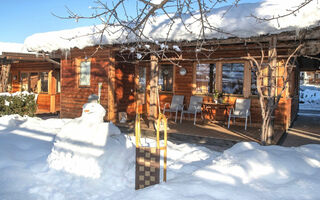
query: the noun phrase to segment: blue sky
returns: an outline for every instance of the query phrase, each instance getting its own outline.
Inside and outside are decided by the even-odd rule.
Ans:
[[[37,33],[60,30],[97,24],[97,21],[89,20],[80,20],[78,23],[74,20],[67,20],[59,19],[50,13],[54,13],[60,16],[67,16],[66,6],[77,13],[84,15],[89,15],[92,11],[88,6],[94,6],[93,0],[1,0],[0,15],[1,28],[0,35],[0,42],[10,42],[23,43],[25,38],[33,34]],[[241,0],[240,3],[256,2],[259,0]],[[112,0],[103,0],[107,2]],[[133,2],[133,0],[129,0]]]

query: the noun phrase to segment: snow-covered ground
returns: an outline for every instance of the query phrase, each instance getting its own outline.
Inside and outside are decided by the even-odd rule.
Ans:
[[[318,85],[311,85],[305,84],[307,85],[301,85],[300,88],[300,102],[299,107],[300,111],[307,110],[315,112],[319,111],[319,114],[315,113],[320,116],[320,86]],[[313,113],[307,113],[301,112],[298,114],[305,115],[313,115]]]
[[[215,152],[198,145],[168,143],[168,182],[135,191],[134,184],[135,163],[134,158],[134,138],[121,134],[115,125],[101,122],[88,122],[81,119],[51,119],[43,120],[39,118],[22,117],[15,115],[0,117],[0,200],[76,200],[89,199],[99,200],[106,199],[110,200],[115,199],[167,199],[183,200],[204,199],[255,199],[299,199],[319,199],[320,193],[320,145],[307,145],[296,148],[288,148],[277,146],[261,146],[255,143],[240,142],[224,152]]]

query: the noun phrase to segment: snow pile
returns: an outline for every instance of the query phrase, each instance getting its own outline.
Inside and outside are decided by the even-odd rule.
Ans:
[[[265,199],[319,199],[320,190],[316,189],[320,187],[320,145],[308,145],[297,148],[288,148],[276,146],[263,147],[255,143],[245,143],[239,143],[223,153],[220,157],[214,159],[207,165],[196,170],[192,173],[188,174],[182,174],[170,180],[166,183],[145,190],[123,199],[150,199],[155,195],[158,200],[173,199],[185,200],[198,199],[224,199],[235,200],[244,199],[248,200]],[[200,166],[203,161],[199,161],[198,166]]]
[[[115,175],[124,173],[128,170],[128,166],[132,165],[134,156],[133,145],[126,145],[126,139],[117,127],[111,123],[104,123],[103,118],[106,112],[104,108],[99,103],[88,103],[83,106],[83,111],[82,116],[71,121],[62,127],[61,131],[57,135],[52,151],[48,158],[49,166],[57,170],[62,170],[80,176],[92,178],[101,178],[102,173]],[[108,167],[106,171],[102,171],[104,167]],[[119,155],[123,159],[118,159]]]
[[[2,52],[16,52],[20,53],[27,52],[24,49],[24,44],[16,43],[10,43],[4,42],[0,42],[0,54],[1,56]]]
[[[215,9],[210,13],[205,13],[207,14],[210,25],[205,22],[207,27],[215,27],[222,31],[217,32],[209,28],[205,30],[207,39],[214,38],[243,37],[243,38],[265,34],[270,34],[291,30],[296,30],[319,25],[320,15],[320,5],[318,1],[313,1],[299,10],[293,15],[277,20],[268,21],[264,22],[260,22],[253,18],[250,14],[263,18],[268,18],[289,13],[289,9],[294,10],[301,2],[301,0],[285,0],[281,1],[275,0],[265,0],[258,3],[246,4],[240,4],[230,10],[230,6]],[[30,51],[45,51],[49,52],[60,49],[65,50],[76,47],[81,49],[87,46],[92,46],[100,44],[101,30],[105,28],[102,24],[98,26],[84,27],[75,29],[35,34],[27,38],[24,43],[26,49]],[[194,13],[193,16],[187,15],[183,16],[184,22],[179,19],[175,19],[175,24],[169,27],[170,21],[166,15],[153,17],[146,23],[143,35],[145,35],[144,41],[158,43],[158,41],[163,41],[166,39],[173,41],[191,41],[197,39],[200,33],[194,30],[199,30],[200,25],[198,20],[200,17],[200,13]],[[102,38],[102,44],[119,44],[133,42],[137,40],[135,34],[129,34],[127,38],[125,33],[129,30],[121,30],[120,27],[111,26],[107,27]],[[176,17],[171,14],[172,19]],[[189,28],[187,30],[183,24]],[[169,29],[171,30],[168,36]],[[221,32],[230,33],[225,34]]]
[[[168,141],[168,167],[167,182],[140,190],[134,190],[134,175],[135,171],[134,158],[134,153],[128,149],[133,145],[134,138],[120,134],[113,135],[114,130],[119,130],[111,124],[108,128],[99,120],[95,123],[77,119],[58,119],[42,120],[38,118],[22,117],[15,115],[0,117],[0,199],[22,199],[26,200],[43,199],[66,200],[72,199],[95,200],[105,199],[112,200],[153,199],[178,200],[205,199],[212,200],[219,199],[237,200],[241,199],[252,200],[260,199],[269,200],[283,199],[284,200],[300,199],[316,200],[320,197],[320,145],[306,145],[295,148],[289,148],[277,146],[262,146],[258,144],[245,142],[237,144],[222,153],[212,151],[204,147],[190,144],[175,144]],[[93,160],[98,164],[105,163],[99,167],[102,172],[100,177],[94,178],[73,173],[76,167],[73,162],[75,157],[86,159],[78,161],[78,170],[92,165],[87,174],[97,175],[89,171],[96,169],[92,166]],[[59,158],[61,166],[73,170],[57,170],[50,168],[52,162],[47,163],[48,156],[53,158],[52,146],[59,153],[55,155],[58,163]],[[90,132],[90,137],[83,134],[82,129],[90,130],[94,130]],[[142,141],[147,144],[154,145],[153,140]],[[68,142],[68,145],[56,146],[59,142]],[[99,146],[106,139],[107,146]],[[99,132],[102,136],[94,134],[95,130]],[[70,157],[62,155],[67,152]],[[103,141],[95,140],[102,137]],[[103,150],[107,155],[100,154]],[[98,160],[95,155],[100,155]],[[68,135],[65,131],[69,131]]]
[[[316,106],[320,106],[320,86],[310,85],[301,85],[300,88],[300,103],[305,104],[312,104]]]

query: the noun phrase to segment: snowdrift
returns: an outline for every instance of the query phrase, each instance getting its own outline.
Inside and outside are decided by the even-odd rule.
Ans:
[[[262,199],[267,200],[318,200],[320,195],[320,145],[305,145],[300,147],[290,148],[278,146],[261,146],[257,143],[241,142],[222,152],[216,152],[202,146],[185,143],[180,145],[168,141],[168,182],[135,191],[134,187],[134,172],[135,168],[133,147],[134,137],[123,136],[114,125],[97,121],[88,121],[83,118],[73,119],[56,119],[42,120],[38,118],[25,117],[11,115],[0,117],[0,199],[28,200],[41,199],[68,200],[99,200],[103,199],[114,200],[131,200],[135,199],[144,200],[150,199],[165,200],[189,200],[194,199],[209,200],[237,200],[241,199],[252,200]],[[154,140],[146,140],[147,144],[153,145]],[[61,169],[56,170],[53,166]]]
[[[100,178],[104,173],[104,176],[115,176],[118,174],[123,174],[127,172],[134,162],[134,149],[132,143],[127,143],[126,138],[114,124],[110,123],[104,123],[103,118],[105,114],[104,108],[99,103],[89,103],[84,105],[83,109],[83,113],[81,117],[72,120],[63,126],[57,135],[50,155],[47,160],[50,167],[57,170],[62,170],[72,174],[89,178]]]

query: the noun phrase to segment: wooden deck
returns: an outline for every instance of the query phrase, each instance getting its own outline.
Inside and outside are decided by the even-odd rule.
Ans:
[[[244,126],[241,126],[241,123],[237,123],[240,125],[231,125],[229,130],[226,124],[221,122],[211,122],[207,121],[198,123],[194,126],[193,121],[184,120],[181,124],[177,123],[171,120],[168,120],[169,129],[168,132],[170,139],[170,134],[173,135],[177,134],[181,135],[202,137],[205,138],[209,138],[239,142],[240,141],[247,141],[260,142],[260,128],[252,127],[248,124],[247,130],[244,130]],[[141,123],[141,133],[150,136],[155,134],[154,126],[150,124],[148,128],[147,123]],[[130,122],[125,124],[117,124],[122,131],[130,134],[134,134],[134,122]],[[277,144],[284,132],[283,130],[275,130],[275,137],[272,144]]]

